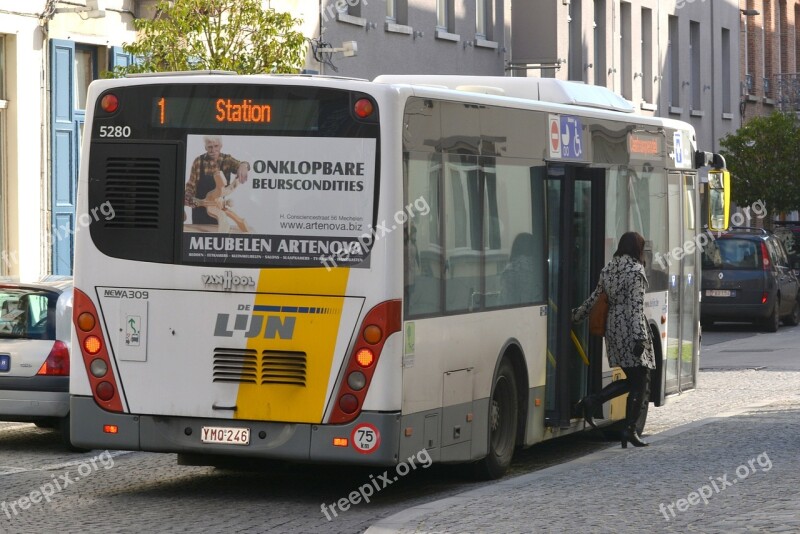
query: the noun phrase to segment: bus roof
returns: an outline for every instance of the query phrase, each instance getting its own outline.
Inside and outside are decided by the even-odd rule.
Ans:
[[[621,96],[602,86],[595,86],[549,78],[520,77],[422,75],[384,75],[373,79],[377,83],[431,86],[469,92],[491,94],[561,104],[565,104],[630,113],[634,113],[635,109],[633,105]]]

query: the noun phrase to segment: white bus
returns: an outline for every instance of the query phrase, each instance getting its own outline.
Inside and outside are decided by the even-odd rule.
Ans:
[[[622,233],[634,229],[646,237],[648,254],[668,254],[700,233],[698,163],[711,161],[710,154],[696,152],[693,128],[684,122],[634,115],[628,103],[606,89],[546,79],[407,76],[360,80],[302,76],[242,76],[213,73],[172,74],[97,81],[91,85],[78,190],[78,229],[75,245],[75,346],[71,386],[72,441],[80,447],[175,452],[184,463],[212,463],[221,456],[259,457],[295,461],[393,465],[425,449],[433,461],[474,463],[481,476],[500,477],[516,449],[585,428],[574,403],[620,374],[603,359],[602,340],[569,323],[570,309],[587,297]],[[649,258],[646,308],[659,358],[650,399],[659,406],[667,394],[694,387],[699,349],[697,251],[660,263]],[[606,407],[605,424],[624,418],[623,402]]]

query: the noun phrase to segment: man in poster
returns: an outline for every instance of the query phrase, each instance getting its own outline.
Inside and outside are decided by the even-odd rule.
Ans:
[[[221,153],[222,141],[220,136],[205,136],[203,140],[206,153],[196,158],[193,162],[185,190],[185,205],[191,207],[193,225],[215,225],[216,232],[230,232],[230,219],[236,224],[240,232],[249,234],[250,230],[245,220],[237,215],[232,209],[232,203],[227,197],[235,190],[237,186],[246,182],[250,166],[248,162],[238,160],[231,155]],[[236,178],[232,179],[234,173]]]

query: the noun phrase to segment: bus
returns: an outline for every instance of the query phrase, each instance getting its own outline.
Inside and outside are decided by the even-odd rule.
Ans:
[[[142,75],[91,83],[78,190],[75,247],[74,350],[70,388],[72,441],[78,447],[173,452],[184,465],[211,465],[229,456],[321,463],[395,465],[424,450],[434,462],[471,464],[479,476],[496,479],[507,469],[515,449],[585,429],[576,401],[622,375],[604,359],[602,338],[590,338],[586,325],[571,325],[570,311],[591,292],[621,233],[634,229],[645,236],[649,285],[645,306],[658,359],[650,398],[655,405],[696,384],[699,350],[699,252],[689,245],[701,232],[699,167],[720,162],[718,156],[697,150],[694,131],[688,123],[633,114],[631,104],[607,89],[549,79],[440,76],[381,76],[372,81],[318,76],[248,76],[207,72]],[[624,400],[605,406],[604,424],[624,418]],[[714,198],[726,198],[720,181]]]

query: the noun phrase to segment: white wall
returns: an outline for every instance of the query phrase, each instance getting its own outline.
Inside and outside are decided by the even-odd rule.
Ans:
[[[67,39],[102,47],[119,46],[136,38],[132,27],[134,0],[100,0],[106,12],[105,18],[84,20],[76,13],[56,13],[46,27],[40,26],[39,15],[45,6],[45,0],[0,0],[0,34],[5,38],[5,94],[0,97],[8,101],[8,108],[0,113],[6,116],[0,157],[6,161],[0,169],[3,195],[0,212],[5,230],[4,244],[0,252],[0,273],[19,277],[24,280],[34,280],[50,271],[49,225],[50,221],[49,107],[46,33],[50,38]],[[57,2],[59,8],[75,7],[86,3],[82,0],[67,3]],[[100,53],[101,71],[107,62],[107,55]]]

